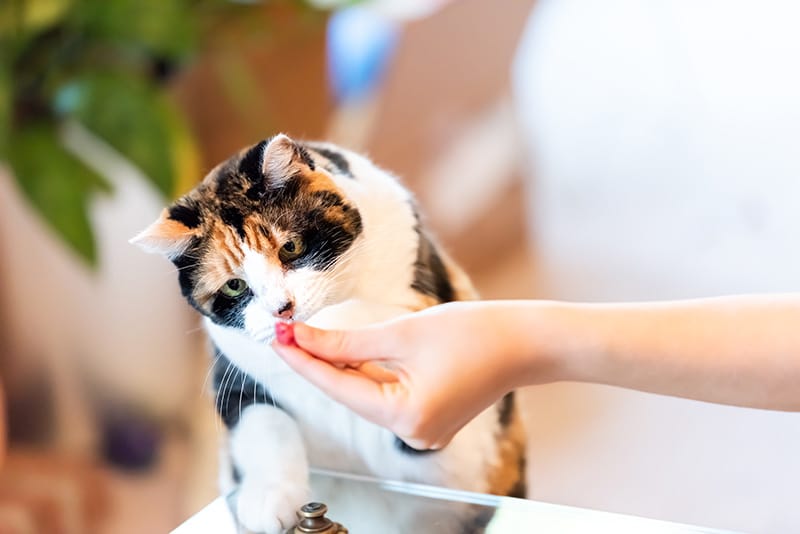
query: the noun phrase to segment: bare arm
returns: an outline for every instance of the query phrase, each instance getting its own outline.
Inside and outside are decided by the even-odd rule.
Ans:
[[[327,332],[296,324],[296,345],[276,344],[275,348],[292,367],[336,399],[378,424],[387,426],[414,446],[443,446],[463,425],[510,389],[527,385],[567,380],[603,384],[718,403],[781,410],[800,410],[800,294],[728,297],[656,303],[608,304],[582,304],[542,301],[496,301],[447,304],[380,325],[347,332]]]
[[[775,296],[743,296],[656,303],[605,305],[564,305],[551,314],[548,342],[556,358],[567,363],[564,379],[607,384],[645,391],[718,403],[779,410],[800,410],[800,295]],[[559,350],[558,339],[571,337],[574,332],[575,344]]]

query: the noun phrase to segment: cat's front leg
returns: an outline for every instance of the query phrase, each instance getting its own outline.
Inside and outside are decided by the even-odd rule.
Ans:
[[[264,404],[252,404],[243,411],[239,420],[230,432],[230,452],[234,467],[241,478],[236,503],[236,514],[240,524],[250,531],[269,534],[278,534],[295,524],[297,510],[309,499],[309,477],[308,462],[302,438],[296,423],[288,414],[279,408]]]

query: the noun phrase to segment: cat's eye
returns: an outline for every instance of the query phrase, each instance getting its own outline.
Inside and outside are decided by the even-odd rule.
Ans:
[[[297,237],[296,236],[283,244],[278,254],[281,261],[285,263],[296,259],[302,255],[305,250],[305,246],[301,238]]]
[[[236,298],[241,296],[247,291],[248,287],[247,283],[244,280],[236,278],[230,280],[222,287],[220,291],[225,295],[232,298]]]

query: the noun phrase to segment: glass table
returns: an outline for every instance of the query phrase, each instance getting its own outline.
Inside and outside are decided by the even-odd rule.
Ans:
[[[639,534],[645,533],[666,534],[693,533],[722,534],[726,531],[689,525],[521,499],[466,492],[412,483],[380,480],[369,477],[322,470],[311,470],[312,500],[327,503],[328,517],[348,528],[350,534],[386,534],[393,533],[434,534],[472,532],[484,532],[488,534],[515,533],[558,534],[588,533]],[[217,499],[176,529],[173,534],[241,534],[247,532],[238,526],[230,510],[236,494]]]

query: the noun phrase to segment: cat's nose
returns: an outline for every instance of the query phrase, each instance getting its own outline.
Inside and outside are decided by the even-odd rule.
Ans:
[[[294,308],[294,304],[290,301],[286,301],[277,311],[273,312],[273,316],[277,318],[287,320],[292,319]]]

